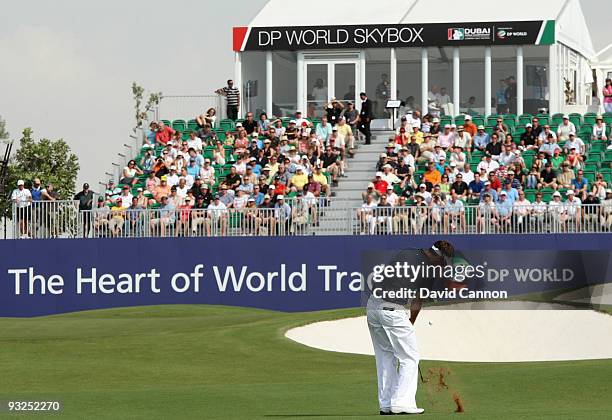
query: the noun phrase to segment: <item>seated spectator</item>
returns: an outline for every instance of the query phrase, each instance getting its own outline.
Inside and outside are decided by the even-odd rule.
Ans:
[[[100,196],[97,201],[97,207],[92,211],[93,215],[93,221],[94,237],[107,237],[110,213],[111,212],[109,207],[105,205],[105,201],[104,197]]]
[[[588,179],[584,177],[584,173],[583,170],[578,170],[576,176],[572,181],[572,186],[578,196],[584,198],[588,190]]]
[[[497,203],[496,208],[499,219],[498,218],[499,226],[502,232],[508,232],[510,229],[512,221],[512,215],[513,205],[511,200],[508,200],[508,195],[506,191],[502,190],[499,195],[499,200]]]
[[[556,174],[553,169],[551,163],[546,163],[544,170],[540,174],[540,184],[537,189],[546,188],[550,188],[557,189],[558,186],[556,178]]]
[[[475,150],[479,150],[483,152],[485,151],[487,146],[491,140],[489,134],[485,132],[485,127],[482,125],[478,125],[478,130],[476,134],[473,139],[473,145]]]
[[[446,202],[444,216],[444,229],[445,233],[465,232],[466,223],[465,216],[465,209],[464,204],[455,190],[451,190],[450,199]]]
[[[198,127],[202,127],[206,125],[208,125],[212,127],[214,127],[216,120],[216,109],[211,107],[204,113],[196,117],[196,122],[198,126]]]
[[[557,132],[557,137],[559,141],[565,141],[569,139],[569,134],[576,131],[575,125],[570,121],[568,115],[563,115],[562,119],[562,123],[558,125]]]
[[[499,224],[499,217],[498,213],[497,208],[490,192],[484,192],[481,198],[481,201],[478,207],[477,214],[477,233],[490,233],[490,225],[495,229]]]
[[[496,171],[499,167],[499,163],[497,161],[493,160],[492,155],[488,153],[486,153],[483,157],[481,162],[477,165],[477,171],[480,172],[484,170],[486,174],[492,171]]]
[[[584,142],[580,138],[576,137],[575,132],[570,132],[568,141],[564,145],[564,150],[567,155],[571,149],[575,149],[575,153],[581,156],[585,154],[586,150]]]
[[[491,135],[491,142],[490,142],[485,146],[485,150],[487,154],[491,155],[497,161],[497,157],[501,154],[502,150],[501,144],[499,141],[499,136],[496,132]]]
[[[116,199],[116,203],[111,209],[111,216],[110,220],[108,224],[109,230],[113,237],[120,237],[123,231],[124,224],[125,218],[125,209],[130,205],[124,207],[121,196]],[[131,195],[130,198],[131,201]]]
[[[430,162],[427,167],[426,171],[423,176],[422,180],[431,184],[432,185],[436,185],[440,183],[441,179],[441,174],[439,170],[434,166],[434,162]]]
[[[600,140],[607,141],[610,135],[609,129],[603,121],[603,117],[601,115],[597,115],[596,122],[593,126],[591,137],[592,140]]]
[[[169,127],[167,127],[163,121],[160,121],[157,126],[157,131],[155,139],[157,144],[162,146],[166,146],[170,142],[171,138],[175,135],[175,130]]]
[[[460,173],[458,173],[455,178],[455,181],[451,184],[450,191],[455,193],[459,199],[463,200],[467,199],[469,191],[469,187],[467,183],[463,181],[463,175]]]
[[[483,190],[484,190],[485,184],[481,179],[479,173],[474,173],[474,178],[469,184],[469,190],[468,192],[470,197],[474,199],[480,199],[480,195]]]
[[[463,149],[471,149],[472,141],[472,137],[465,129],[463,125],[457,126],[457,134],[455,138],[453,143],[455,147],[459,147]]]
[[[218,194],[213,197],[213,202],[208,206],[207,211],[207,216],[210,221],[211,227],[211,232],[214,235],[218,233],[222,236],[226,236],[227,232],[229,213],[226,205],[220,200],[220,196]]]

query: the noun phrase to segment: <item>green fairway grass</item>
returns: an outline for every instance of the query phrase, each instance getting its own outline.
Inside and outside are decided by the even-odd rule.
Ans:
[[[59,418],[82,419],[98,418],[107,419],[263,419],[310,418],[317,419],[378,417],[374,357],[328,352],[306,347],[285,338],[283,333],[289,328],[314,321],[364,314],[362,309],[301,313],[284,313],[251,309],[214,306],[181,305],[112,309],[29,319],[0,318],[0,400],[59,400],[65,405]],[[510,418],[591,419],[612,417],[612,360],[532,363],[457,363],[422,361],[423,373],[443,367],[451,370],[447,382],[449,388],[438,391],[436,379],[420,386],[417,400],[427,411],[421,418],[458,418],[501,419]],[[465,404],[466,413],[454,414],[453,392],[458,392]],[[11,418],[46,418],[45,414],[28,415],[18,414]]]

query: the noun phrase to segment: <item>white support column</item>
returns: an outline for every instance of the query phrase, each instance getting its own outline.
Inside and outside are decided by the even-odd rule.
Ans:
[[[428,51],[426,47],[421,49],[421,105],[422,115],[428,114],[428,93],[429,89],[428,74]]]
[[[551,115],[554,113],[558,112],[557,95],[558,94],[557,81],[558,70],[557,65],[557,51],[556,44],[551,44],[548,49],[549,56],[548,65],[547,75],[548,79],[548,98],[549,102],[548,106],[549,110],[548,110]]]
[[[366,69],[365,50],[361,50],[360,53],[360,91],[356,91],[358,97],[361,90],[362,91],[367,93],[365,94],[370,94],[370,92],[367,92],[366,87]],[[374,94],[372,91],[371,95],[373,98]]]
[[[304,102],[304,92],[305,76],[304,72],[305,70],[305,66],[303,56],[301,53],[298,53],[297,58],[297,87],[296,110],[301,110],[306,114],[306,109],[302,110],[305,105]]]
[[[460,115],[459,107],[460,109],[460,60],[459,47],[453,47],[453,106],[455,115]]]
[[[523,50],[523,46],[517,46],[517,59],[516,63],[517,69],[517,80],[516,78],[517,86],[517,103],[516,112],[517,116],[523,114],[523,103],[524,97],[523,93],[524,89],[524,64],[523,56],[524,58]]]
[[[244,101],[245,98],[244,91],[242,84],[242,74],[241,53],[239,52],[235,52],[234,73],[234,86],[240,90],[240,105],[238,109],[238,118],[241,118]]]
[[[269,118],[272,116],[273,110],[273,62],[272,51],[266,51],[266,103],[265,110]]]
[[[397,62],[396,49],[391,47],[390,52],[390,83],[391,87],[390,98],[392,100],[397,100]]]
[[[491,99],[492,95],[491,72],[492,70],[491,47],[485,47],[484,76],[484,103],[485,117],[491,114]]]

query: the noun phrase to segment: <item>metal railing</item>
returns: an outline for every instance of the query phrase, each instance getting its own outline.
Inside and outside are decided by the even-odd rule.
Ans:
[[[229,208],[224,210],[176,208],[132,209],[111,209],[107,205],[91,210],[79,210],[77,201],[50,201],[32,202],[23,207],[13,203],[12,238],[20,238],[179,237],[256,236],[325,235],[414,235],[437,234],[534,234],[557,233],[609,233],[612,229],[612,205],[573,205],[566,203],[550,206],[515,208],[508,212],[495,206],[466,205],[461,208],[444,206],[376,207],[357,207],[348,203],[320,199],[296,199],[288,201],[287,208]]]
[[[210,108],[215,108],[218,122],[225,117],[224,97],[214,94],[210,95],[163,95],[156,111],[156,119],[165,119],[169,120],[180,119],[194,119],[195,117],[204,113]]]

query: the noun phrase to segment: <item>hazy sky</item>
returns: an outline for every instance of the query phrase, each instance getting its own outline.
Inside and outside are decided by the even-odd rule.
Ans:
[[[37,137],[64,138],[79,157],[81,166],[78,183],[88,180],[97,191],[97,182],[102,181],[128,138],[133,122],[131,84],[134,80],[146,88],[168,94],[209,94],[233,75],[233,54],[231,48],[231,27],[245,25],[267,1],[263,0],[178,0],[162,3],[139,0],[107,0],[100,2],[69,0],[0,0],[3,20],[0,28],[0,115],[6,120],[11,137],[19,138],[22,129],[30,125]],[[597,52],[612,41],[608,31],[612,13],[607,0],[581,0]]]

